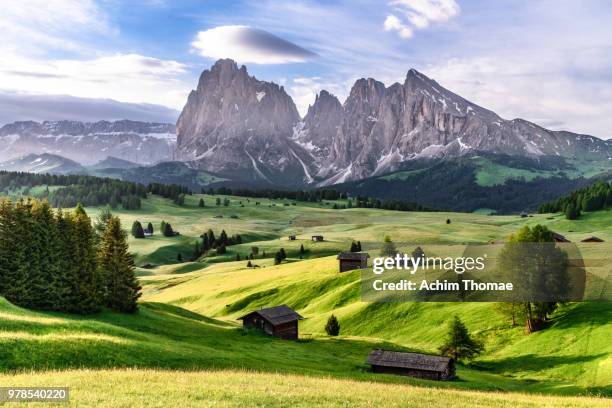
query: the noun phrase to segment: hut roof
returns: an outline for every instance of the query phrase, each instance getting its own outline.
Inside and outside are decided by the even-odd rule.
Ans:
[[[429,355],[417,353],[389,351],[389,350],[376,349],[371,352],[366,361],[367,364],[379,366],[404,368],[438,372],[444,372],[447,368],[452,359],[448,357]]]
[[[586,238],[581,241],[582,242],[604,242],[604,240],[595,236],[591,236],[591,237]]]
[[[282,305],[269,308],[261,309],[247,314],[237,319],[241,320],[253,314],[257,314],[259,315],[273,325],[277,325],[297,320],[305,319],[292,309],[285,305]]]
[[[368,259],[370,257],[368,253],[352,252],[343,252],[338,255],[337,259],[340,260],[355,260],[364,261]]]
[[[552,232],[552,235],[554,239],[558,242],[570,242],[566,237],[558,233],[554,232]]]

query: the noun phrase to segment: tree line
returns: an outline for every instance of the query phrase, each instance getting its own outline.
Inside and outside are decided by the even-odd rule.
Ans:
[[[25,189],[23,196],[27,194],[30,188],[37,186],[61,186],[61,188],[51,190],[47,187],[38,198],[48,200],[52,207],[69,208],[74,207],[79,203],[85,206],[109,205],[113,208],[121,207],[126,210],[141,209],[141,200],[147,196],[147,189],[144,185],[120,180],[90,176],[78,175],[37,174],[31,173],[0,171],[0,189],[8,194],[18,189]]]
[[[137,310],[137,300],[140,296],[140,287],[135,277],[133,256],[128,251],[126,232],[122,230],[119,218],[112,216],[109,210],[102,211],[94,227],[81,204],[73,211],[53,210],[48,202],[33,199],[12,201],[5,199],[0,202],[0,295],[18,306],[40,310],[57,311],[84,314],[95,313],[105,306],[112,310],[129,313]]]
[[[347,194],[334,189],[322,189],[303,191],[305,190],[287,190],[265,189],[252,190],[243,188],[238,188],[220,187],[216,188],[202,189],[201,193],[212,195],[230,195],[255,198],[282,199],[287,199],[305,202],[319,202],[323,200],[330,200],[347,199]]]
[[[612,207],[612,183],[600,180],[592,185],[575,191],[554,201],[544,203],[538,208],[539,213],[546,213],[563,212],[567,219],[575,219],[579,218],[582,212],[588,212],[600,210],[607,208]]]

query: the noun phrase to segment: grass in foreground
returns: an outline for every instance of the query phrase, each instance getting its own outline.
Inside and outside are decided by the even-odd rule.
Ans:
[[[195,407],[210,406],[233,407],[310,407],[315,406],[332,407],[473,407],[521,408],[526,407],[610,407],[611,400],[589,397],[559,397],[509,393],[462,391],[395,384],[387,384],[305,376],[230,370],[224,371],[183,372],[151,370],[74,370],[76,371],[22,373],[14,375],[0,375],[0,382],[4,385],[35,386],[70,386],[70,405],[81,407],[131,407],[136,406],[159,407]]]

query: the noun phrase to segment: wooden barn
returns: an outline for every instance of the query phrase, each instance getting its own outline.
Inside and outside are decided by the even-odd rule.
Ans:
[[[599,243],[604,242],[604,240],[595,236],[591,236],[591,237],[586,238],[582,240],[581,241],[581,242],[590,243]]]
[[[293,340],[298,338],[298,321],[304,318],[286,305],[283,305],[254,311],[237,319],[243,321],[243,327],[248,328],[253,328],[264,332],[270,335],[284,339],[289,339]]]
[[[454,359],[447,357],[421,354],[417,353],[400,352],[376,349],[371,352],[366,361],[371,367],[371,371],[375,373],[391,374],[402,375],[433,380],[449,380],[455,377],[455,370]]]
[[[324,237],[321,235],[315,235],[311,237],[311,240],[315,242],[320,242],[324,241]]]
[[[346,252],[339,254],[337,258],[339,262],[339,272],[344,272],[352,270],[361,269],[367,268],[368,264],[368,258],[370,257],[368,253],[354,252]]]
[[[555,232],[552,232],[553,238],[555,241],[556,242],[563,243],[567,243],[572,242],[569,240],[564,236]]]
[[[288,239],[292,241],[296,240],[296,236],[295,235],[291,235],[287,237],[289,238]]]

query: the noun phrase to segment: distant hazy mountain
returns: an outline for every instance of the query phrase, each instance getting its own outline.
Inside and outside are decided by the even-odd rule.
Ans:
[[[89,168],[93,170],[114,169],[128,169],[133,168],[140,167],[140,165],[136,163],[110,156],[105,159],[89,167]]]
[[[150,164],[173,159],[176,141],[174,124],[150,123],[123,120],[114,122],[102,121],[90,123],[72,121],[44,122],[16,122],[0,127],[0,161],[23,156],[33,153],[37,154],[48,153],[62,156],[85,165],[92,165],[105,159],[110,156],[140,164]]]
[[[450,158],[471,155],[481,152],[533,158],[551,156],[592,160],[605,160],[612,157],[612,142],[574,133],[551,131],[522,119],[504,120],[495,113],[470,102],[446,89],[416,70],[409,70],[403,84],[396,83],[388,87],[372,78],[357,80],[343,105],[330,93],[322,91],[303,119],[299,118],[294,103],[281,86],[249,76],[246,69],[229,60],[220,60],[202,74],[197,89],[192,91],[177,124],[178,142],[178,159],[193,162],[199,168],[233,177],[285,185],[313,184],[327,185],[362,179],[394,171],[407,161],[425,158]]]
[[[22,172],[41,173],[64,174],[82,174],[86,173],[86,169],[79,164],[73,161],[60,156],[46,153],[38,155],[36,154],[30,154],[20,158],[0,163],[0,170]]]

